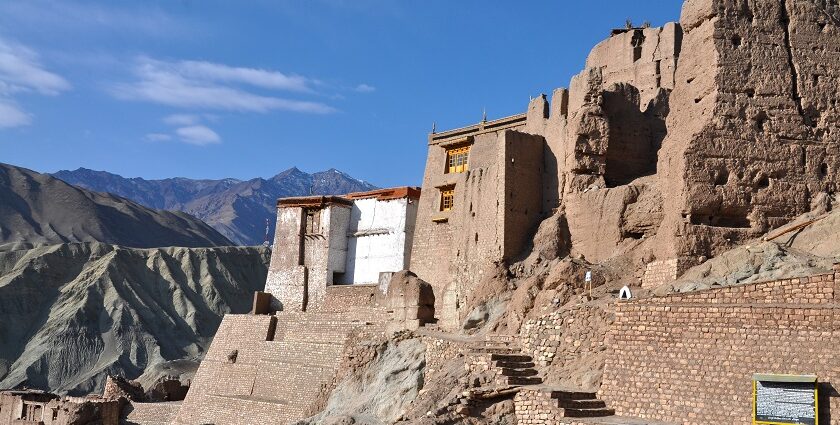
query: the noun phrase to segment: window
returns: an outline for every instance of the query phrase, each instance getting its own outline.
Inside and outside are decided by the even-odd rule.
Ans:
[[[446,173],[461,173],[468,170],[468,159],[471,146],[469,145],[447,149],[447,164]]]
[[[315,209],[305,209],[305,234],[316,234],[320,233],[320,216],[321,210]]]
[[[58,417],[58,413],[59,413],[57,408],[53,408],[52,411],[52,419],[53,421],[57,421]]]
[[[453,208],[454,204],[454,187],[449,187],[441,190],[440,211],[449,211]]]

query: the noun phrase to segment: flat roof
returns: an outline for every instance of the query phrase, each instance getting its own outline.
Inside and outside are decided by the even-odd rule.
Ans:
[[[349,199],[353,200],[375,198],[381,201],[406,198],[413,199],[419,199],[421,191],[420,187],[412,187],[402,186],[404,187],[387,188],[364,192],[357,192],[344,195]]]
[[[524,126],[528,114],[523,113],[488,121],[484,121],[468,126],[437,133],[431,133],[429,136],[429,144],[432,145],[443,143],[452,139],[463,138],[470,136]]]
[[[362,192],[356,192],[344,195],[318,196],[294,197],[280,198],[277,202],[277,208],[294,208],[298,207],[321,208],[331,205],[351,206],[354,200],[374,198],[381,201],[407,198],[412,199],[419,199],[420,195],[420,188],[404,186],[402,187],[388,188]]]
[[[351,206],[353,202],[348,199],[340,196],[308,196],[306,197],[292,197],[282,198],[277,201],[278,208],[309,207],[315,207],[322,208],[329,205]]]

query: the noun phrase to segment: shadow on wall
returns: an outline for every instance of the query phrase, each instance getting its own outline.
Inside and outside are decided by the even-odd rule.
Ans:
[[[608,119],[610,136],[606,152],[604,177],[607,187],[616,187],[629,183],[637,178],[655,174],[659,150],[667,133],[665,121],[669,111],[669,92],[661,88],[656,97],[649,102],[643,113],[641,109],[641,99],[639,90],[631,84],[618,83],[610,86],[603,94],[603,107]]]

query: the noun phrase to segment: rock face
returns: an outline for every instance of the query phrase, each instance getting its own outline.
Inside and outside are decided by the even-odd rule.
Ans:
[[[840,73],[835,57],[840,53],[840,6],[805,0],[686,0],[680,23],[653,28],[618,30],[591,51],[584,70],[572,79],[569,89],[557,89],[550,104],[543,96],[532,101],[524,131],[544,136],[548,155],[556,157],[556,187],[547,186],[543,214],[550,215],[550,208],[559,208],[567,224],[572,254],[598,263],[627,254],[642,262],[678,258],[689,264],[713,256],[819,207],[820,201],[837,190],[840,149],[836,87]]]
[[[170,376],[179,376],[170,366],[182,359],[200,360],[214,335],[224,314],[249,312],[253,292],[262,289],[266,276],[270,252],[262,248],[225,248],[203,249],[172,248],[143,250],[123,248],[97,243],[59,245],[0,253],[0,388],[11,388],[21,385],[62,393],[83,394],[101,391],[106,375],[118,375],[133,379],[166,365]]]
[[[664,143],[660,163],[668,183],[664,239],[671,245],[665,255],[712,255],[737,242],[779,226],[811,208],[812,201],[823,192],[833,193],[837,187],[840,147],[838,131],[837,86],[840,69],[835,59],[840,50],[837,6],[805,0],[768,0],[756,2],[708,0],[689,0],[684,5],[681,23],[685,32],[676,85],[671,96],[672,111],[668,118],[668,135]]]
[[[92,192],[72,186],[51,176],[0,163],[0,247],[17,244],[41,245],[71,242],[100,242],[131,247],[145,248],[167,246],[204,247],[231,245],[229,240],[200,220],[183,213],[153,210],[117,196]]]
[[[58,171],[54,176],[73,185],[100,192],[106,192],[127,198],[146,206],[153,208],[186,212],[201,219],[237,244],[244,245],[258,245],[264,242],[265,222],[269,218],[271,235],[274,231],[277,199],[283,197],[317,195],[331,195],[374,190],[375,186],[334,169],[309,174],[294,168],[282,172],[268,179],[257,178],[245,181],[234,179],[210,180],[196,180],[184,178],[172,178],[160,180],[147,180],[140,178],[127,178],[111,173],[81,168],[73,171]]]

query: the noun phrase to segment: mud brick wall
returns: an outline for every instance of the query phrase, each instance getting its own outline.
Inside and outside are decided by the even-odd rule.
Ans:
[[[840,371],[836,349],[840,341],[840,315],[837,308],[840,295],[840,274],[824,274],[805,278],[774,281],[620,303],[616,310],[616,321],[608,336],[609,354],[600,395],[619,414],[691,424],[749,424],[752,416],[752,377],[754,373],[800,374],[816,374],[821,384],[821,424],[840,424],[840,400],[835,389],[840,385]]]
[[[320,308],[321,311],[350,311],[359,307],[378,307],[384,298],[384,297],[377,284],[369,285],[364,284],[362,285],[334,285],[326,287],[326,296],[324,304]]]
[[[673,282],[683,274],[691,265],[687,259],[677,258],[673,258],[667,260],[655,261],[647,264],[642,280],[642,288],[654,288],[667,283]]]
[[[545,366],[563,363],[602,352],[606,349],[606,335],[613,320],[613,305],[609,304],[601,306],[583,306],[560,310],[538,318],[529,320],[522,326],[520,337],[522,344],[523,351],[533,357],[536,365]]]

